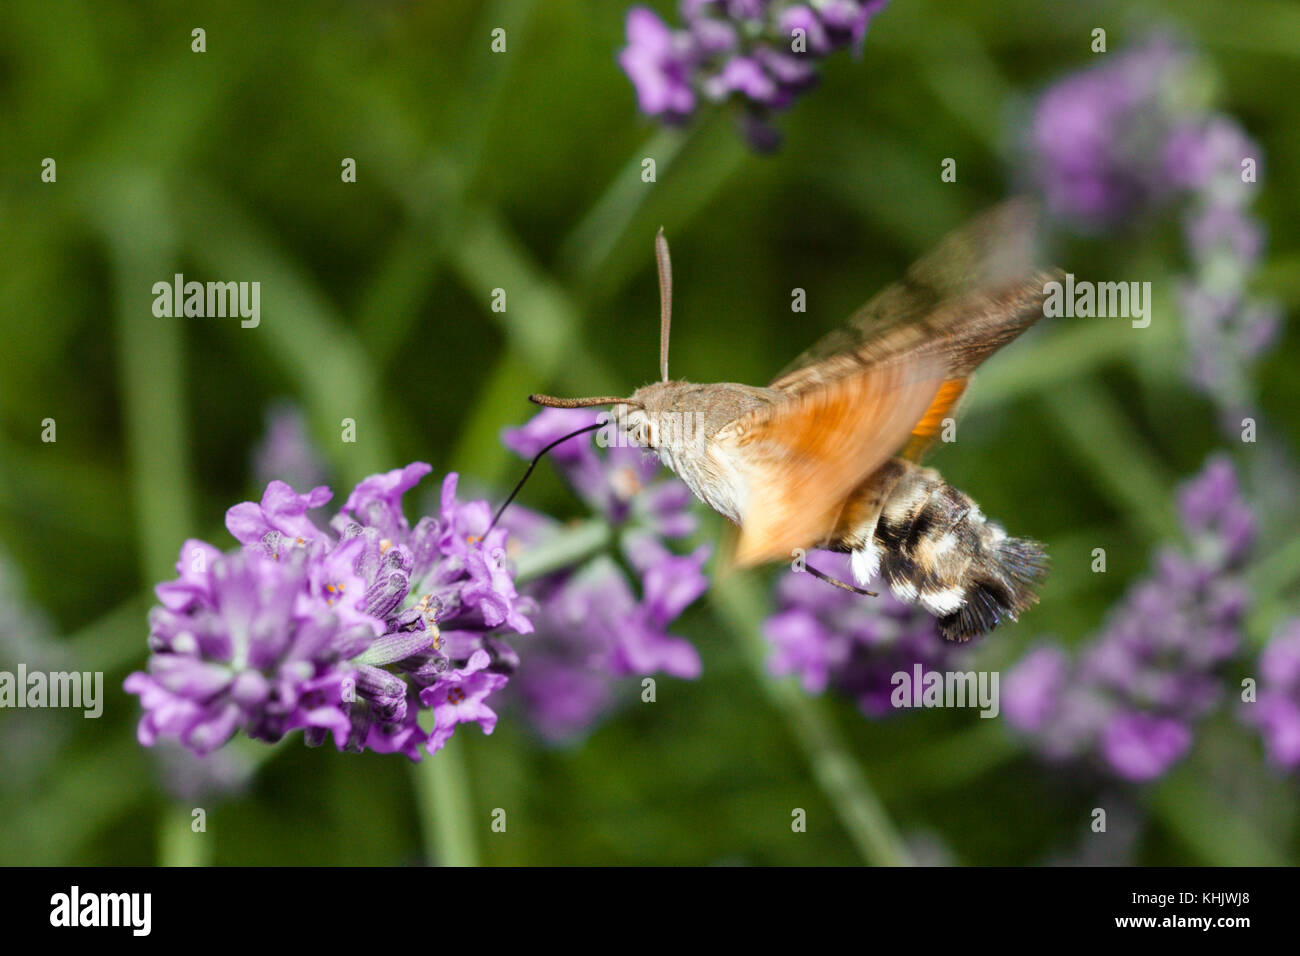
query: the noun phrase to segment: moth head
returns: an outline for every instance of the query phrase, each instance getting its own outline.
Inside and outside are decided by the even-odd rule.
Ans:
[[[657,451],[665,440],[672,447],[677,443],[680,429],[676,428],[676,420],[684,415],[678,402],[683,390],[691,387],[688,383],[669,381],[652,383],[641,388],[626,398],[612,396],[578,399],[563,399],[542,395],[530,395],[530,401],[549,407],[571,408],[610,405],[609,420],[634,444]]]
[[[696,387],[685,382],[665,381],[652,383],[637,390],[628,401],[617,404],[612,408],[612,417],[617,426],[634,444],[657,451],[664,447],[673,452],[681,452],[683,443],[694,434],[691,406],[682,400],[685,392]]]

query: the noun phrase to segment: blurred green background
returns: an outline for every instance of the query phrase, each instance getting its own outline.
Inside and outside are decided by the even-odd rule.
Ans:
[[[996,722],[970,711],[913,713],[872,722],[833,694],[814,700],[761,676],[760,607],[733,593],[700,600],[676,627],[700,647],[705,675],[694,683],[661,678],[658,704],[626,708],[577,745],[548,749],[511,713],[490,738],[463,727],[446,763],[305,749],[299,739],[231,751],[261,764],[244,794],[208,808],[208,833],[191,837],[188,812],[159,787],[156,760],[134,742],[139,703],[119,688],[143,661],[151,584],[170,576],[180,542],[191,535],[229,546],[221,521],[228,505],[260,495],[249,469],[269,403],[296,400],[332,469],[336,496],[362,476],[422,458],[496,499],[522,470],[498,434],[530,416],[526,393],[622,393],[656,376],[658,323],[651,237],[661,224],[672,242],[676,289],[671,367],[676,377],[761,383],[954,226],[1009,191],[1014,119],[1043,85],[1091,61],[1089,30],[1104,25],[1113,51],[1155,24],[1172,23],[1202,50],[1217,79],[1217,100],[1264,146],[1266,181],[1257,209],[1271,235],[1257,290],[1296,308],[1300,292],[1300,126],[1300,7],[1284,0],[1201,0],[1195,3],[895,0],[873,23],[862,59],[832,58],[817,89],[780,120],[786,145],[772,158],[750,155],[726,114],[668,133],[637,116],[632,87],[615,63],[627,5],[613,2],[9,2],[0,7],[0,539],[23,590],[9,599],[43,614],[69,667],[106,671],[106,711],[96,722],[54,711],[0,714],[0,863],[414,864],[451,853],[424,809],[442,771],[467,784],[469,840],[484,863],[857,864],[877,796],[899,837],[921,861],[1011,865],[1059,860],[1158,863],[1285,863],[1300,859],[1296,787],[1263,768],[1258,740],[1226,716],[1209,721],[1192,756],[1156,786],[1134,789],[1042,766]],[[1176,321],[1130,335],[1126,323],[1057,320],[993,359],[974,387],[958,448],[940,448],[933,463],[1015,532],[1047,541],[1054,563],[1039,609],[984,643],[982,662],[1001,667],[1043,634],[1075,641],[1093,631],[1174,524],[1170,491],[1222,443],[1213,408],[1186,388]],[[1170,279],[1182,266],[1175,223],[1069,249],[1066,266],[1126,278],[1156,278],[1157,314],[1171,315]],[[220,319],[154,319],[151,286],[178,271],[188,278],[261,281],[260,328]],[[1257,645],[1296,603],[1295,504],[1281,493],[1270,503],[1250,636]],[[1263,417],[1278,448],[1300,445],[1300,336],[1288,329],[1258,371]],[[543,468],[523,500],[562,516],[578,513],[574,498]],[[1106,838],[1088,834],[1091,807],[1113,808]],[[1090,550],[1108,551],[1108,574],[1089,574]],[[494,807],[510,808],[507,834],[488,829]],[[808,290],[808,314],[790,313],[791,288]],[[942,158],[958,159],[958,182],[940,182]],[[40,182],[42,158],[57,159],[58,183]],[[357,443],[338,441],[341,419],[357,420]],[[492,28],[506,28],[507,53],[489,52]],[[794,807],[808,810],[808,833],[790,832]],[[494,287],[508,290],[508,312],[489,311]],[[357,183],[340,182],[342,158],[356,158]],[[644,156],[657,158],[657,183],[640,181]],[[206,29],[207,53],[190,52],[192,28]],[[43,419],[56,419],[58,443],[41,443]]]

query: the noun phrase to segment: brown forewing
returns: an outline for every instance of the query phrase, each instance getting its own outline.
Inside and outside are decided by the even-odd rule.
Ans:
[[[935,358],[948,369],[947,379],[965,378],[992,353],[1032,325],[1042,313],[1043,286],[1055,273],[1032,270],[1037,241],[1038,209],[1033,202],[1021,199],[1001,204],[944,238],[936,248],[909,269],[903,279],[880,292],[840,327],[814,344],[773,381],[771,387],[796,396],[858,371],[865,366],[919,353]]]
[[[920,356],[878,363],[790,397],[785,402],[750,413],[723,429],[717,436],[717,453],[733,457],[744,473],[748,490],[735,557],[736,563],[745,566],[789,557],[794,548],[810,548],[834,531],[841,507],[854,489],[900,448],[934,399],[945,377],[938,361]]]

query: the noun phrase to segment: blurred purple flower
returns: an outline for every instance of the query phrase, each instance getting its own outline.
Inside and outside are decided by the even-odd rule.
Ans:
[[[155,771],[161,788],[174,799],[183,803],[210,806],[227,798],[243,794],[256,769],[247,758],[232,748],[223,749],[200,756],[171,739],[160,739],[153,749]]]
[[[1191,731],[1186,724],[1175,719],[1158,717],[1142,712],[1126,712],[1118,715],[1108,723],[1102,733],[1101,748],[1106,760],[1120,777],[1138,782],[1159,778],[1171,766],[1185,755],[1191,744]]]
[[[639,107],[644,113],[670,123],[682,123],[693,114],[701,100],[712,102],[735,100],[745,109],[745,132],[755,150],[773,150],[780,140],[768,119],[771,113],[791,106],[797,95],[816,83],[815,62],[839,50],[851,47],[859,55],[871,19],[884,8],[887,0],[821,0],[800,3],[787,0],[682,0],[679,10],[685,27],[673,30],[649,9],[637,5],[629,10],[626,23],[627,45],[619,54],[619,62],[636,89]]]
[[[1191,61],[1187,53],[1166,38],[1158,36],[1139,48],[1107,56],[1100,64],[1069,76],[1049,88],[1038,101],[1031,123],[1029,148],[1033,174],[1054,214],[1092,229],[1117,225],[1171,195],[1173,184],[1162,161],[1168,139],[1183,120],[1175,107],[1179,87],[1185,85]]]
[[[773,648],[768,667],[775,676],[797,675],[806,693],[819,694],[830,686],[853,697],[866,715],[879,718],[894,712],[890,700],[893,674],[911,671],[918,662],[926,670],[948,670],[961,653],[939,635],[932,616],[896,599],[885,589],[878,598],[866,598],[828,585],[807,572],[789,570],[780,578],[777,591],[778,609],[765,623],[764,631]],[[806,555],[809,566],[841,580],[853,580],[848,556],[814,550]]]
[[[1158,552],[1151,576],[1133,586],[1123,601],[1109,614],[1105,629],[1085,645],[1073,659],[1062,649],[1043,645],[1029,652],[1008,674],[1003,687],[1003,710],[1011,726],[1032,738],[1040,751],[1050,759],[1073,759],[1095,752],[1104,767],[1123,779],[1142,782],[1162,775],[1190,749],[1194,724],[1219,702],[1221,668],[1239,649],[1247,595],[1238,573],[1254,542],[1254,516],[1242,496],[1234,468],[1225,456],[1215,456],[1178,492],[1179,512],[1188,546],[1184,551],[1167,545]]]
[[[277,479],[296,487],[314,487],[325,483],[327,474],[325,462],[310,437],[304,415],[297,406],[287,403],[280,403],[271,407],[266,414],[266,429],[262,439],[254,450],[252,468],[254,479],[263,486]]]
[[[606,431],[597,431],[597,443],[581,435],[559,445],[548,454],[564,478],[590,509],[617,526],[641,524],[666,538],[683,538],[694,532],[698,522],[692,508],[693,496],[685,484],[671,476],[660,478],[660,464],[657,458],[640,447],[611,442],[598,453],[596,444],[605,441]],[[550,443],[575,430],[608,419],[590,410],[548,408],[537,414],[524,426],[506,431],[503,436],[504,445],[522,457],[531,458]]]
[[[619,55],[620,64],[636,88],[640,110],[649,115],[660,116],[670,121],[684,119],[695,109],[695,97],[689,79],[694,51],[691,38],[671,30],[653,11],[643,7],[633,7],[628,13],[626,24],[627,45]]]
[[[1256,702],[1243,704],[1243,711],[1246,722],[1258,729],[1263,738],[1269,760],[1278,769],[1288,772],[1300,771],[1300,617],[1284,622],[1264,650],[1258,662],[1259,688]]]
[[[1028,733],[1040,733],[1048,726],[1049,720],[1060,710],[1060,700],[1065,690],[1070,667],[1070,658],[1062,649],[1052,646],[1039,646],[1024,655],[1016,667],[1008,674],[1002,687],[1003,699],[1002,711],[1013,726]]]
[[[639,448],[604,443],[602,430],[595,441],[584,434],[557,446],[548,455],[578,496],[617,533],[626,570],[610,553],[587,554],[525,584],[523,594],[533,603],[534,636],[522,647],[518,671],[508,693],[542,736],[555,742],[570,739],[590,730],[621,699],[620,680],[663,672],[680,678],[696,678],[702,670],[698,653],[687,640],[671,635],[667,629],[708,587],[701,569],[708,556],[707,546],[681,556],[662,543],[694,532],[696,521],[690,490],[673,477],[659,478],[658,459]],[[546,409],[522,427],[505,431],[502,441],[522,457],[531,457],[561,436],[601,420],[591,411]],[[564,530],[555,520],[514,504],[501,520],[524,549],[543,549]]]
[[[1031,174],[1052,211],[1063,221],[1093,232],[1115,228],[1177,200],[1188,205],[1182,229],[1192,271],[1177,289],[1189,353],[1187,374],[1193,385],[1219,403],[1225,425],[1238,422],[1253,396],[1247,373],[1274,338],[1282,318],[1278,303],[1254,299],[1248,289],[1264,244],[1262,228],[1246,211],[1256,196],[1262,151],[1231,118],[1210,112],[1187,93],[1199,85],[1192,81],[1201,68],[1190,50],[1161,35],[1132,50],[1109,56],[1099,65],[1067,77],[1046,90],[1036,105],[1026,146]]]
[[[1246,211],[1256,195],[1261,150],[1232,119],[1215,115],[1188,125],[1176,134],[1167,154],[1172,175],[1190,191],[1193,206],[1184,219],[1184,233],[1194,271],[1178,289],[1190,350],[1190,376],[1199,389],[1215,398],[1227,413],[1224,420],[1236,422],[1252,394],[1246,373],[1275,337],[1282,321],[1280,304],[1252,297],[1248,289],[1264,245],[1263,227]]]
[[[648,569],[641,579],[642,598],[637,596],[627,575],[610,556],[598,556],[571,572],[549,575],[526,586],[525,592],[537,599],[536,632],[521,652],[521,665],[511,689],[540,733],[549,740],[563,740],[585,732],[615,703],[618,680],[663,672],[679,678],[696,679],[702,670],[698,654],[687,640],[669,634],[665,628],[708,586],[700,568],[707,552],[703,549],[688,557],[673,557]]]
[[[1255,540],[1256,524],[1254,513],[1243,497],[1235,468],[1227,455],[1220,453],[1208,459],[1200,474],[1183,486],[1177,494],[1179,515],[1185,532],[1195,550],[1212,566],[1237,566],[1243,561]]]
[[[1176,187],[1205,197],[1207,203],[1217,206],[1242,207],[1253,201],[1253,187],[1261,175],[1262,151],[1233,118],[1219,114],[1200,114],[1187,117],[1169,136],[1162,153],[1163,168]],[[1245,166],[1253,166],[1254,177],[1247,177]]]
[[[400,752],[417,761],[426,738],[417,721],[418,710],[472,673],[488,672],[473,682],[476,702],[503,684],[515,661],[513,651],[489,634],[500,626],[525,634],[532,629],[504,562],[506,529],[487,531],[486,502],[456,503],[454,473],[444,481],[441,513],[410,526],[401,510],[401,497],[432,469],[419,462],[360,482],[325,531],[306,515],[332,496],[322,485],[303,496],[281,481],[271,481],[260,503],[245,502],[227,511],[227,528],[245,547],[227,555],[200,541],[187,541],[177,565],[178,579],[157,586],[160,605],[150,613],[150,667],[127,678],[125,689],[139,695],[145,712],[137,732],[142,745],[172,737],[197,754],[210,753],[241,729],[252,738],[274,741],[299,728],[313,746],[331,737],[339,750]],[[441,747],[455,725],[443,717],[426,743],[431,751]]]

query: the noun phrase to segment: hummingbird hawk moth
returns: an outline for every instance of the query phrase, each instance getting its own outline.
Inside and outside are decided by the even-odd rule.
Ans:
[[[533,403],[556,407],[612,406],[613,421],[629,440],[652,451],[705,503],[739,527],[734,559],[740,567],[789,558],[801,549],[821,548],[850,554],[854,577],[864,585],[879,574],[898,598],[929,610],[947,640],[966,641],[1019,614],[1037,600],[1034,588],[1046,571],[1046,555],[1037,541],[1010,537],[967,496],[919,461],[961,399],[977,366],[1035,322],[1042,313],[1043,288],[1057,273],[1032,270],[1037,214],[1032,202],[1012,199],[951,234],[832,333],[821,339],[764,387],[732,383],[698,384],[669,379],[667,359],[671,313],[671,264],[662,230],[655,240],[661,295],[660,379],[627,396],[568,399],[532,394]]]

